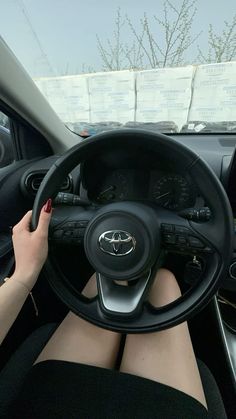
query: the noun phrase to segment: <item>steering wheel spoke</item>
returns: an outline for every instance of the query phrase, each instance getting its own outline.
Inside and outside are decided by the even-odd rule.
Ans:
[[[54,208],[53,213],[50,224],[49,233],[49,242],[60,245],[81,245],[83,242],[86,228],[89,223],[96,213],[96,210],[93,208],[75,207],[66,207],[60,206]]]
[[[151,270],[137,280],[134,280],[132,285],[132,281],[126,284],[117,283],[117,281],[114,281],[98,273],[97,274],[97,280],[98,292],[100,307],[106,316],[114,318],[115,317],[119,318],[120,317],[131,317],[136,315],[140,312],[142,308],[142,304],[145,294],[149,286],[151,275]]]

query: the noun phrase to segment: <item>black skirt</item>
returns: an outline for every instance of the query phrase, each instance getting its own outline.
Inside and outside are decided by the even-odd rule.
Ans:
[[[182,419],[209,418],[208,412],[201,403],[184,393],[168,386],[151,380],[129,374],[97,367],[62,361],[49,360],[39,363],[32,367],[26,379],[18,397],[13,407],[12,417],[19,419],[45,419],[49,418],[62,419],[142,419],[151,419],[155,418],[166,419]]]

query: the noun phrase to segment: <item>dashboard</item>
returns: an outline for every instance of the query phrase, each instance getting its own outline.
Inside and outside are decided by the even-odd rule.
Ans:
[[[135,201],[150,202],[157,205],[176,212],[189,208],[200,207],[207,205],[196,188],[194,180],[190,176],[188,171],[184,171],[180,161],[175,160],[175,156],[165,157],[158,152],[154,152],[143,147],[129,149],[128,147],[123,149],[109,145],[99,154],[92,155],[85,163],[81,165],[81,181],[80,194],[96,205],[103,205],[114,202],[123,201]]]
[[[115,154],[111,145],[110,149],[102,150],[99,155],[92,156],[85,165],[77,166],[71,173],[67,181],[62,187],[62,191],[76,194],[99,205],[125,200],[148,201],[173,211],[178,211],[191,207],[201,207],[207,204],[200,195],[194,184],[194,180],[186,173],[172,160],[165,161],[160,155],[151,155],[145,150],[132,150],[124,152],[118,149]],[[177,140],[197,153],[209,164],[226,189],[235,215],[236,217],[236,192],[234,188],[236,181],[236,167],[234,153],[236,142],[236,136],[210,135],[172,135],[171,137]],[[25,198],[33,199],[43,178],[51,166],[51,165],[60,157],[55,155],[38,161],[31,162],[24,172],[21,181],[21,188]]]
[[[104,204],[121,200],[148,200],[171,210],[178,211],[185,208],[197,206],[202,206],[206,204],[195,188],[194,180],[189,177],[188,173],[183,173],[181,166],[177,166],[174,161],[163,161],[162,156],[154,155],[150,155],[144,150],[134,150],[124,153],[117,151],[115,160],[112,148],[111,152],[105,150],[99,155],[90,158],[86,166],[81,168],[81,174],[82,182],[80,190],[80,194],[87,197],[94,203],[103,205]],[[204,135],[198,136],[184,135],[172,136],[171,137],[177,140],[197,153],[209,164],[217,176],[221,181],[225,188],[228,182],[229,170],[236,141],[235,137]]]
[[[79,195],[83,198],[88,198],[95,204],[100,205],[121,200],[138,200],[149,201],[174,211],[178,211],[190,207],[199,207],[207,204],[201,197],[188,173],[183,172],[181,166],[177,166],[174,161],[164,161],[162,157],[157,155],[154,156],[143,150],[132,150],[128,153],[120,151],[114,154],[111,146],[111,150],[102,150],[99,155],[91,156],[86,165],[77,166],[71,173],[61,190]],[[177,135],[170,136],[199,154],[211,167],[226,189],[236,217],[236,192],[234,188],[236,181],[236,164],[232,163],[236,161],[233,157],[236,143],[236,136],[212,135]],[[31,207],[38,188],[44,176],[59,156],[55,155],[37,161],[29,162],[21,179],[21,188],[23,195],[31,201]]]

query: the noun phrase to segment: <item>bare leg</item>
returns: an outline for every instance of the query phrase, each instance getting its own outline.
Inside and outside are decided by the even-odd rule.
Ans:
[[[47,360],[61,360],[75,362],[107,368],[113,368],[115,364],[120,342],[120,336],[119,334],[102,329],[83,320],[71,312],[69,313],[55,332],[41,353],[36,361],[36,363]],[[90,278],[90,279],[83,292],[84,296],[90,297],[95,296],[97,292],[95,275]]]
[[[186,322],[175,327],[159,332],[149,334],[137,335],[128,335],[127,338],[120,370],[132,374],[140,376],[171,386],[188,394],[196,399],[207,407],[203,389],[187,325]],[[176,280],[173,274],[167,270],[161,268],[158,272],[150,293],[149,300],[155,307],[163,306],[171,302],[180,297],[181,293]]]

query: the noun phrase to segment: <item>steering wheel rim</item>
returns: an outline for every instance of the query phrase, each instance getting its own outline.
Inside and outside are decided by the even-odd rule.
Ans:
[[[165,135],[136,129],[128,129],[109,132],[96,135],[80,143],[72,148],[56,161],[43,180],[35,199],[32,216],[32,230],[36,229],[41,208],[48,198],[54,197],[67,174],[76,166],[88,158],[93,153],[98,153],[110,144],[114,148],[132,146],[148,149],[165,157],[171,156],[173,163],[177,166],[181,166],[181,170],[189,174],[194,180],[201,194],[208,203],[212,214],[211,220],[206,223],[198,223],[185,220],[176,220],[173,225],[180,224],[187,226],[192,235],[199,238],[204,242],[209,245],[212,252],[207,257],[208,263],[202,280],[182,297],[178,300],[161,309],[154,309],[145,299],[145,293],[150,285],[156,269],[160,265],[161,253],[154,263],[152,259],[152,274],[144,287],[143,293],[140,298],[141,304],[139,308],[128,316],[116,312],[114,316],[106,309],[101,301],[101,286],[107,287],[104,277],[102,286],[101,275],[97,275],[98,283],[99,297],[89,300],[78,293],[62,274],[50,256],[45,265],[48,275],[50,285],[62,301],[75,313],[85,319],[103,328],[124,333],[146,333],[164,329],[178,324],[192,316],[208,303],[226,274],[231,258],[233,246],[233,218],[231,208],[226,194],[220,182],[208,164],[191,150]],[[159,212],[162,222],[167,215]]]

